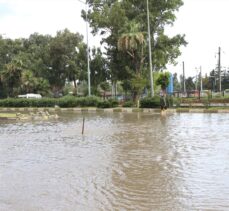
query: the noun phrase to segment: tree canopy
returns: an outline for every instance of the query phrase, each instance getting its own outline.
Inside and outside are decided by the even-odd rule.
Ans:
[[[146,1],[138,0],[88,0],[89,8],[87,19],[92,29],[92,33],[103,35],[102,43],[105,43],[107,56],[109,63],[108,65],[111,71],[112,81],[122,80],[129,80],[136,81],[137,74],[140,81],[142,78],[149,79],[148,70],[148,58],[149,58],[146,38],[147,40],[147,8]],[[180,34],[170,37],[164,33],[167,26],[172,26],[176,18],[175,14],[183,4],[183,0],[150,0],[149,3],[150,18],[152,55],[153,67],[153,71],[160,71],[166,69],[166,64],[176,64],[176,60],[181,53],[179,46],[186,45],[185,36]],[[82,11],[82,17],[86,18],[86,11]],[[141,77],[138,76],[141,71]]]
[[[86,11],[82,11],[82,17],[89,22],[93,34],[103,35],[101,43],[104,43],[104,49],[96,48],[90,49],[90,63],[92,94],[96,94],[99,88],[109,81],[114,84],[118,82],[123,85],[123,89],[131,94],[135,100],[146,90],[149,88],[149,61],[147,35],[147,9],[146,0],[86,0],[89,7],[86,16]],[[55,95],[63,91],[65,85],[72,81],[76,91],[78,83],[86,84],[82,81],[87,81],[87,46],[83,41],[83,37],[78,33],[72,33],[67,29],[57,32],[55,36],[45,35],[34,33],[27,38],[15,39],[4,39],[0,35],[0,97],[15,96],[21,93],[30,92],[34,92],[46,95],[50,94]],[[181,54],[180,47],[187,44],[185,40],[185,36],[179,34],[172,37],[168,36],[165,32],[166,26],[172,26],[176,18],[175,14],[183,4],[183,0],[149,0],[149,13],[152,52],[153,72],[165,70],[168,63],[175,64],[178,57]]]
[[[0,97],[6,97],[8,96],[13,97],[25,93],[32,92],[39,93],[43,95],[54,95],[59,92],[62,92],[66,82],[70,82],[73,81],[76,89],[77,81],[87,80],[87,60],[86,45],[83,41],[83,36],[78,33],[73,33],[66,29],[62,31],[58,31],[54,37],[47,35],[43,35],[36,33],[30,35],[27,39],[23,38],[19,39],[4,39],[0,35]],[[97,57],[97,52],[93,54]],[[98,72],[100,71],[100,67],[98,67]],[[100,53],[98,54],[102,57]]]

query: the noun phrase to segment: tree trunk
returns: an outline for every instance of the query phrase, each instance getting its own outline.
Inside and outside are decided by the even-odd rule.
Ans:
[[[74,77],[73,83],[74,81],[74,88],[77,88],[77,86],[75,78]]]

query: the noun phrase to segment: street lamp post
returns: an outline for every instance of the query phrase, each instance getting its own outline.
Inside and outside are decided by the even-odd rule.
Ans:
[[[88,81],[88,96],[91,96],[91,88],[90,73],[90,63],[89,58],[90,60],[89,55],[89,42],[88,27],[88,17],[87,12],[88,14],[88,8],[87,3],[81,0],[77,0],[80,2],[84,4],[85,4],[86,8],[86,31],[87,47],[87,65]]]
[[[149,4],[148,0],[147,1],[147,17],[148,33],[148,37],[149,53],[149,59],[150,75],[150,83],[151,93],[151,97],[155,96],[154,95],[154,86],[152,70],[152,59],[151,44],[151,39],[150,26],[149,11]]]

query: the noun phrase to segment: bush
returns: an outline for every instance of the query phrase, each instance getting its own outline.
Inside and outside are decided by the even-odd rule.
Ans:
[[[182,98],[180,99],[181,103],[189,103],[187,104],[196,103],[203,103],[205,104],[207,100],[208,102],[209,103],[229,103],[229,98],[210,98],[212,99],[206,98],[199,98],[201,99],[195,98]]]
[[[134,107],[134,102],[132,101],[127,101],[123,103],[123,107]]]
[[[110,99],[108,100],[110,103],[112,108],[113,107],[118,107],[119,103],[118,100],[114,99]]]
[[[63,108],[72,107],[95,107],[97,106],[99,102],[99,98],[94,96],[86,97],[77,97],[71,96],[67,96],[58,99],[56,105],[58,105],[60,107],[65,107]]]
[[[115,99],[108,99],[110,100],[105,100],[98,102],[97,107],[100,108],[113,108],[118,106],[119,104],[117,100]]]
[[[166,100],[167,102],[167,107],[173,107],[174,103],[174,99],[173,96],[169,96],[171,95],[167,96]]]
[[[143,108],[156,108],[160,107],[160,97],[158,96],[154,96],[156,97],[150,97],[144,98],[140,100],[140,107]]]
[[[72,107],[77,107],[78,105],[78,99],[76,97],[70,96],[66,96],[58,99],[56,99],[56,105],[59,105],[57,106],[67,108]]]
[[[111,108],[112,107],[111,103],[107,100],[103,100],[105,101],[100,101],[97,106],[99,108]]]
[[[97,107],[98,103],[100,102],[100,98],[99,98],[95,96],[91,96],[89,97],[85,97],[82,99],[83,98],[78,98],[83,100],[80,102],[80,106],[83,107]]]
[[[53,107],[56,105],[58,105],[60,107],[66,107],[64,108],[73,107],[96,107],[99,101],[99,98],[95,97],[79,97],[79,98],[72,96],[65,96],[67,97],[57,98],[48,98],[36,99],[16,98],[9,98],[1,100],[0,101],[0,107]]]
[[[181,99],[179,98],[173,98],[173,105],[177,107],[180,107]]]

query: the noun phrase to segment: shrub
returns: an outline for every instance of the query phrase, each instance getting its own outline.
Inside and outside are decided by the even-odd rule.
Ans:
[[[156,97],[150,97],[144,98],[140,100],[140,107],[143,108],[156,108],[160,107],[160,97],[158,96],[154,96]]]
[[[91,97],[84,97],[84,100],[83,98],[81,102],[80,100],[80,106],[83,107],[96,107],[98,104],[100,100],[98,97],[94,96],[89,96]],[[81,99],[80,97],[79,99]]]
[[[0,100],[0,107],[53,107],[56,105],[58,105],[60,107],[66,107],[64,108],[73,107],[96,107],[99,101],[99,98],[95,97],[79,97],[79,98],[72,96],[65,96],[67,97],[57,98],[48,98],[36,99],[16,98],[9,98]]]
[[[99,108],[111,108],[112,107],[111,103],[107,100],[103,100],[105,101],[100,101],[97,106]]]
[[[180,107],[181,99],[179,98],[173,98],[173,106]]]
[[[112,108],[117,107],[119,103],[118,102],[116,99],[111,99],[107,100],[99,101],[97,105],[98,108]]]
[[[132,101],[127,101],[123,103],[123,107],[134,107],[134,102]]]
[[[167,96],[166,100],[167,102],[167,107],[173,107],[174,101],[173,96],[169,96],[171,95]]]
[[[119,103],[118,100],[114,99],[110,99],[108,100],[110,103],[112,108],[113,107],[118,107]]]

